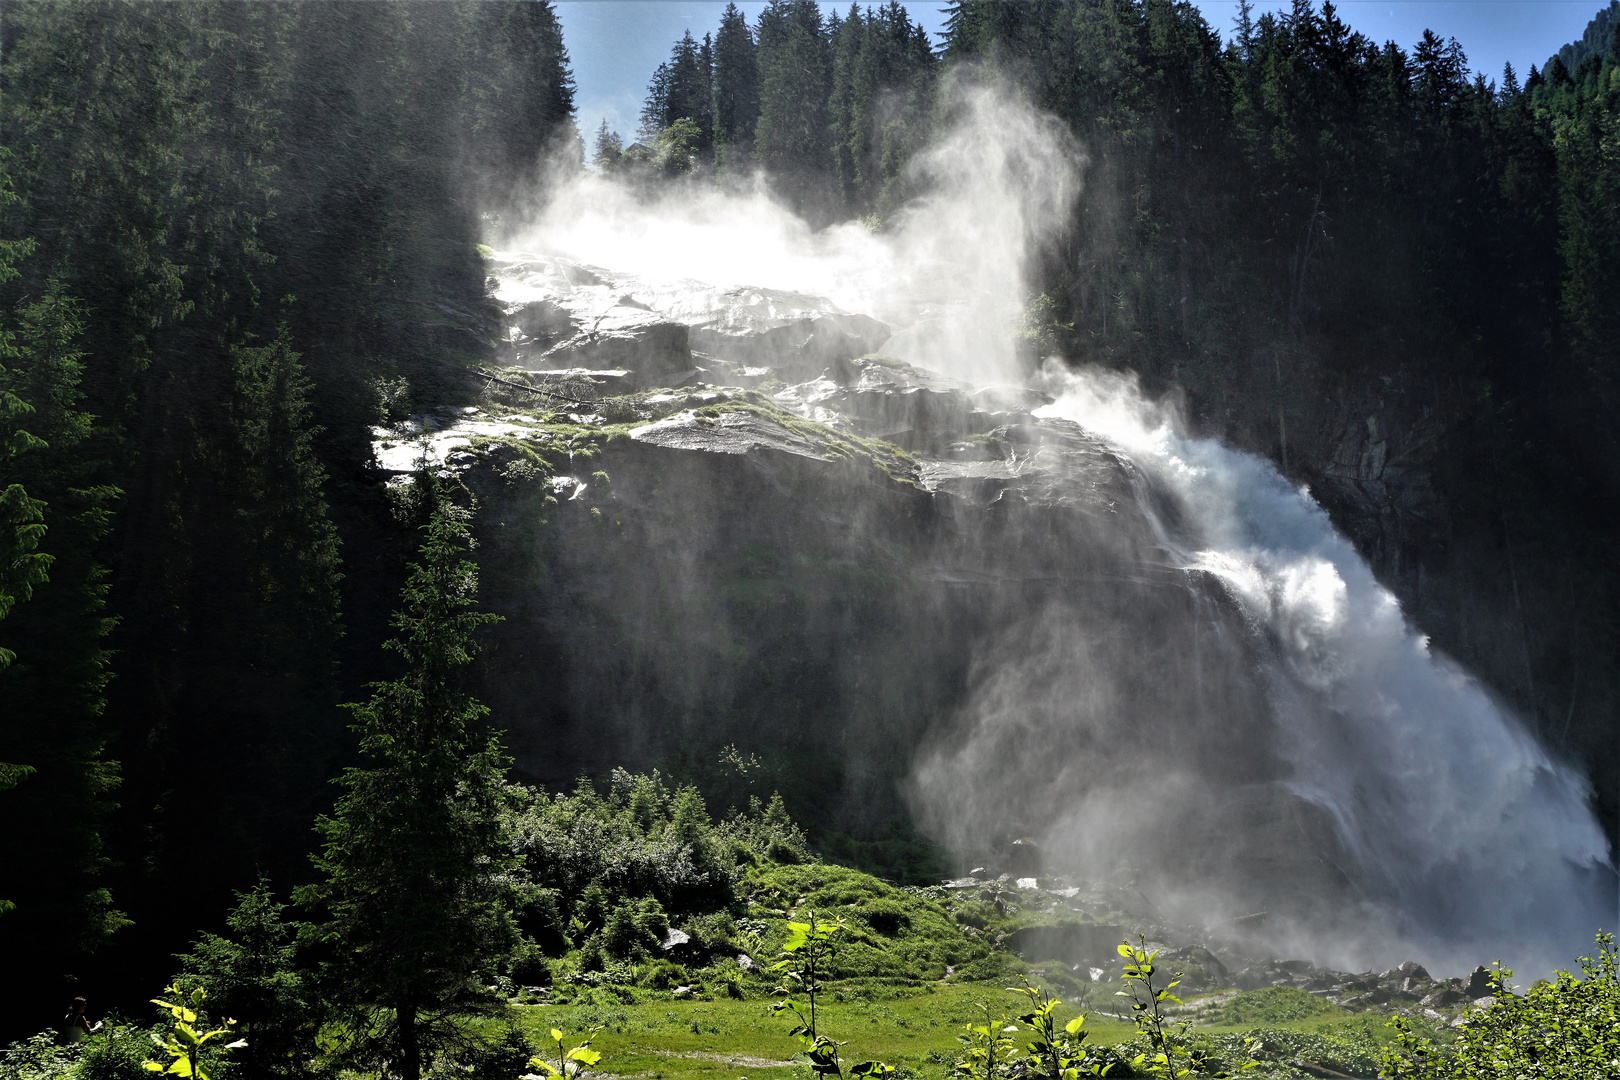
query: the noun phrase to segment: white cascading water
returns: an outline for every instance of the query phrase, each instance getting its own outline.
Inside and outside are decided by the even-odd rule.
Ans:
[[[1265,690],[1274,751],[1286,762],[1291,793],[1327,813],[1377,931],[1299,927],[1290,944],[1323,958],[1358,964],[1415,956],[1442,972],[1501,955],[1543,969],[1568,961],[1598,926],[1612,926],[1617,912],[1606,838],[1588,807],[1587,782],[1573,769],[1557,762],[1465,671],[1435,655],[1321,508],[1259,458],[1179,433],[1171,413],[1144,400],[1129,377],[1067,372],[1059,367],[1043,374],[1056,400],[1043,415],[1071,420],[1114,444],[1183,509],[1176,530],[1161,527],[1160,543],[1183,568],[1212,574],[1271,643]],[[883,353],[980,384],[1017,379],[1011,339],[1027,289],[1021,275],[1032,250],[1060,225],[1079,192],[1083,158],[1059,122],[1036,111],[1008,86],[962,83],[941,90],[950,120],[937,144],[912,164],[927,194],[877,235],[852,223],[815,233],[758,186],[731,194],[703,184],[648,195],[590,173],[559,183],[538,221],[506,241],[525,250],[551,252],[667,284],[672,298],[695,277],[711,286],[756,285],[815,294],[888,321],[897,333]],[[961,785],[1001,786],[1025,798],[1029,786],[1012,764],[987,760],[1029,703],[1018,701],[1020,674],[1010,663],[997,708],[966,707],[967,740],[954,751],[931,750],[914,762],[915,791],[937,820],[1006,805]],[[1078,836],[1112,829],[1107,793],[1055,809],[1054,828]],[[1077,731],[1086,720],[1058,715],[1039,753],[1063,754],[1066,721]]]
[[[1143,399],[1133,377],[1098,371],[1074,373],[1048,367],[1048,384],[1059,398],[1038,414],[1071,420],[1112,442],[1177,498],[1186,512],[1185,541],[1163,540],[1185,566],[1218,577],[1274,644],[1269,694],[1282,755],[1294,772],[1287,785],[1296,795],[1328,811],[1365,894],[1396,910],[1399,931],[1364,959],[1390,948],[1414,949],[1439,968],[1457,968],[1481,960],[1480,948],[1507,952],[1537,971],[1562,962],[1599,926],[1613,926],[1615,900],[1606,837],[1589,808],[1590,786],[1575,769],[1552,760],[1529,733],[1464,670],[1430,652],[1427,639],[1406,622],[1399,603],[1306,491],[1291,484],[1268,462],[1211,440],[1181,436],[1173,412]]]

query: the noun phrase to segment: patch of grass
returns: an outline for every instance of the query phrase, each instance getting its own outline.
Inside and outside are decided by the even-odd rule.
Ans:
[[[1024,967],[1017,957],[996,948],[988,935],[959,926],[945,905],[920,890],[896,888],[856,869],[825,863],[799,865],[763,865],[750,868],[739,883],[737,892],[749,900],[748,917],[755,936],[758,959],[773,957],[786,931],[788,916],[813,909],[819,918],[842,921],[846,927],[832,962],[830,979],[877,978],[897,982],[921,983],[942,980],[950,967],[966,978],[999,978],[1016,976]]]
[[[768,1013],[768,1001],[689,1001],[647,998],[636,1001],[519,1008],[521,1025],[535,1038],[555,1026],[571,1034],[603,1028],[593,1045],[605,1054],[599,1071],[610,1076],[668,1080],[813,1080],[807,1069],[788,1060],[802,1047],[786,1034],[787,1025]],[[896,987],[871,980],[847,980],[834,984],[818,1009],[824,1031],[847,1044],[842,1055],[846,1060],[881,1059],[919,1080],[947,1080],[960,1047],[956,1037],[975,1016],[980,1001],[1015,1017],[1021,1008],[1005,981]],[[1246,1075],[1284,1080],[1301,1080],[1324,1068],[1356,1077],[1375,1078],[1380,1055],[1392,1038],[1380,1019],[1364,1018],[1322,1021],[1309,1031],[1274,1024],[1243,1032],[1197,1030],[1189,1045],[1209,1051],[1213,1061],[1239,1065],[1244,1059],[1244,1035],[1258,1040],[1260,1066]],[[1093,1012],[1088,1015],[1089,1045],[1119,1047],[1127,1060],[1137,1051],[1132,1024]],[[1078,1010],[1068,1002],[1057,1009],[1060,1025]],[[1128,1078],[1130,1071],[1116,1066],[1108,1075]]]
[[[535,1007],[520,1008],[524,1028],[539,1036],[554,1025],[570,1033],[604,1028],[592,1046],[604,1053],[601,1070],[611,1075],[659,1080],[735,1080],[742,1075],[767,1080],[809,1080],[809,1070],[788,1060],[803,1047],[787,1035],[788,1025],[768,1012],[767,1001],[647,1001],[633,1004]],[[916,1077],[944,1080],[958,1049],[956,1037],[976,1014],[975,1005],[984,1000],[1014,1015],[1019,1003],[999,983],[897,987],[862,979],[834,983],[831,994],[818,1007],[823,1029],[847,1045],[842,1055],[848,1060],[881,1059]],[[1108,1042],[1126,1038],[1134,1029],[1124,1023],[1089,1021]]]
[[[1229,1026],[1251,1026],[1259,1024],[1280,1024],[1333,1015],[1343,1015],[1344,1011],[1327,1001],[1292,986],[1275,986],[1242,993],[1222,1004],[1207,1020],[1211,1024]]]
[[[769,420],[823,448],[824,456],[831,460],[844,460],[869,463],[895,482],[911,486],[916,486],[917,462],[908,453],[888,442],[840,432],[826,425],[805,419],[783,408],[764,394],[751,390],[693,411],[698,418],[717,418],[727,413],[749,412]]]

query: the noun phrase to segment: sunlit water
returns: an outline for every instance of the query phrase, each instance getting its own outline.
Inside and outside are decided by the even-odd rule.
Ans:
[[[1072,420],[1114,442],[1179,498],[1189,517],[1185,547],[1171,542],[1184,566],[1217,576],[1254,621],[1266,629],[1273,648],[1267,687],[1282,752],[1294,773],[1286,783],[1296,794],[1328,811],[1366,895],[1390,904],[1399,918],[1398,937],[1442,967],[1485,958],[1473,949],[1506,950],[1534,967],[1564,961],[1600,926],[1613,926],[1615,898],[1606,837],[1590,809],[1590,787],[1577,769],[1551,759],[1519,722],[1459,666],[1433,654],[1425,637],[1408,624],[1396,599],[1307,493],[1282,477],[1268,462],[1209,439],[1189,439],[1177,433],[1174,415],[1143,399],[1133,379],[1108,372],[1050,372],[1048,378],[1061,397],[1040,414]]]

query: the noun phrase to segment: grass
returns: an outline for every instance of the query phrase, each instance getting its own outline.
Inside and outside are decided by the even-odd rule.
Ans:
[[[769,1000],[674,1000],[558,1006],[519,1006],[522,1026],[537,1042],[552,1026],[581,1035],[601,1026],[593,1046],[604,1054],[599,1070],[609,1075],[657,1080],[712,1080],[755,1075],[783,1080],[809,1080],[809,1070],[788,1060],[802,1048],[787,1034],[790,1024],[768,1012]],[[832,985],[829,1000],[817,1009],[820,1029],[846,1045],[841,1054],[847,1063],[879,1058],[918,1077],[945,1078],[959,1048],[956,1038],[984,1001],[1013,1015],[1019,1003],[997,983],[892,987],[852,982]],[[1114,1021],[1098,1024],[1097,1035],[1110,1042],[1126,1040],[1135,1030],[1130,1024]],[[1066,1008],[1062,1013],[1065,1019],[1075,1012]]]
[[[553,1026],[579,1038],[600,1027],[593,1046],[603,1053],[599,1074],[644,1080],[812,1080],[809,1069],[790,1060],[801,1047],[786,1034],[789,1024],[768,1012],[769,1000],[649,1000],[623,1004],[599,993],[598,1000],[584,1004],[518,1007],[521,1026],[538,1043]],[[1020,1000],[1004,988],[1017,980],[899,987],[852,980],[830,986],[830,1000],[817,1009],[821,1030],[846,1044],[840,1053],[846,1064],[877,1058],[920,1080],[946,1080],[960,1048],[957,1038],[983,1001],[1013,1017],[1021,1011]],[[1379,1055],[1391,1039],[1381,1017],[1353,1017],[1336,1010],[1333,1014],[1255,1025],[1197,1026],[1193,1042],[1229,1059],[1241,1059],[1244,1035],[1256,1039],[1261,1066],[1245,1075],[1281,1078],[1313,1076],[1302,1064],[1359,1077],[1375,1077]],[[1091,1044],[1127,1044],[1136,1034],[1131,1023],[1092,1011],[1087,1021]],[[1067,1003],[1058,1010],[1060,1024],[1078,1011]],[[1099,1001],[1110,1001],[1111,987],[1097,987]],[[1110,1075],[1128,1076],[1117,1067]]]

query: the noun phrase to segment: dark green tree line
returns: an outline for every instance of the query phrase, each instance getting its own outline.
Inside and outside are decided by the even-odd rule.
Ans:
[[[10,6],[0,27],[0,90],[7,103],[5,177],[16,198],[0,206],[7,269],[0,279],[0,328],[5,332],[5,524],[7,601],[0,646],[18,658],[0,674],[0,759],[37,770],[6,797],[3,857],[28,867],[2,947],[14,994],[36,1010],[87,973],[87,958],[128,915],[135,924],[112,939],[130,958],[163,955],[195,932],[198,915],[171,909],[172,878],[184,870],[206,919],[262,871],[298,877],[306,825],[328,800],[324,782],[351,750],[336,708],[344,681],[363,677],[381,613],[369,598],[395,571],[391,556],[344,567],[340,538],[388,535],[387,515],[372,513],[368,425],[389,412],[440,399],[461,361],[481,355],[479,328],[489,312],[476,244],[486,215],[533,187],[543,155],[571,130],[572,84],[554,10],[531,0],[435,3],[44,3]],[[344,646],[345,593],[360,596],[360,640]]]
[[[796,206],[819,219],[893,208],[904,200],[903,167],[927,133],[936,58],[926,33],[895,0],[875,10],[852,6],[846,16],[823,17],[820,6],[808,0],[772,0],[752,28],[733,4],[724,11],[717,33],[698,44],[688,32],[654,73],[641,117],[641,137],[650,144],[683,118],[698,126],[693,152],[723,172],[742,173],[762,167]],[[598,149],[597,161],[618,160]],[[601,146],[613,146],[610,132]]]

